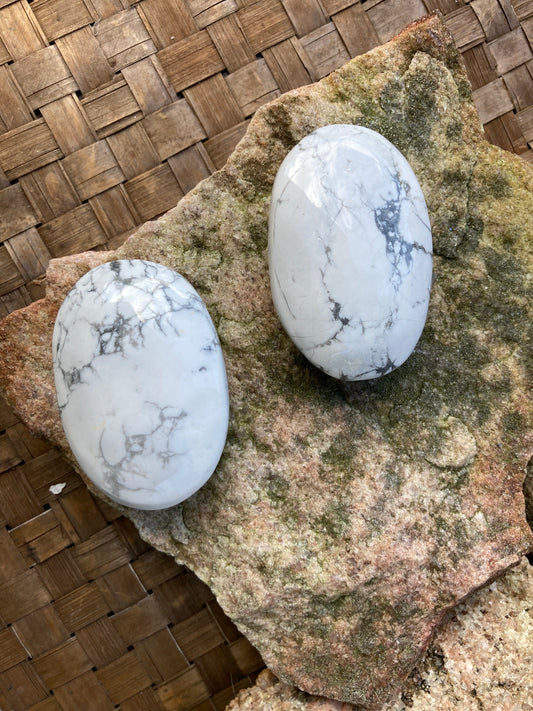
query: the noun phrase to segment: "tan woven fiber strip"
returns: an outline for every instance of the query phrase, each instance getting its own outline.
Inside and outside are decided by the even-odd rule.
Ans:
[[[51,257],[117,247],[137,226],[174,206],[197,182],[223,165],[257,108],[286,90],[320,79],[353,57],[389,39],[408,22],[440,8],[464,57],[474,91],[474,97],[489,140],[532,161],[533,136],[533,0],[153,0],[0,0],[0,317],[41,297],[43,275]],[[222,711],[238,690],[252,683],[263,661],[222,612],[210,591],[190,572],[142,542],[127,519],[91,496],[71,467],[46,444],[31,437],[4,402],[0,401],[0,708],[4,711]]]

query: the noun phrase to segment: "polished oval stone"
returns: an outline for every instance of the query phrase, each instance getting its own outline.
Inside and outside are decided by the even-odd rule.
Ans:
[[[428,307],[432,272],[432,243],[429,219],[422,191],[412,170],[403,155],[381,135],[367,128],[351,125],[328,125],[308,135],[293,148],[282,163],[273,185],[269,226],[269,270],[274,305],[285,330],[298,348],[313,364],[333,377],[350,380],[364,380],[384,375],[403,363],[412,352],[423,330]]]
[[[225,366],[216,330],[201,298],[185,278],[162,265],[140,260],[122,260],[100,265],[83,276],[68,294],[58,313],[53,334],[54,375],[62,423],[70,446],[84,473],[115,502],[141,509],[161,509],[179,503],[197,491],[211,476],[220,458],[227,434],[229,401]]]

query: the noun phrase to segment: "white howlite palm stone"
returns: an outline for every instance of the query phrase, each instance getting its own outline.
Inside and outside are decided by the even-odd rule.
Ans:
[[[103,264],[85,274],[68,294],[58,313],[53,336],[54,375],[62,423],[71,448],[84,473],[115,502],[141,509],[162,509],[181,502],[200,488],[215,470],[224,446],[228,424],[229,401],[225,366],[216,330],[201,298],[185,278],[162,265],[140,260],[124,260]]]
[[[282,163],[273,186],[269,227],[269,269],[274,304],[284,328],[295,344],[313,364],[337,379],[364,380],[382,376],[402,364],[412,352],[423,330],[428,308],[432,270],[432,243],[429,219],[424,197],[415,175],[403,155],[381,135],[367,128],[351,125],[328,125],[308,135],[293,148]]]

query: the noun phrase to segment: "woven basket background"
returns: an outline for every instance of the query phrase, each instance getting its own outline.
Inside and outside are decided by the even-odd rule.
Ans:
[[[0,0],[0,318],[42,296],[42,278],[50,258],[87,250],[116,248],[139,224],[168,210],[196,183],[224,164],[256,108],[285,91],[319,79],[352,58],[389,39],[407,23],[439,7],[463,55],[474,90],[474,98],[489,140],[532,161],[533,127],[533,0],[279,0]],[[211,592],[189,571],[143,543],[127,519],[91,496],[71,467],[48,445],[31,437],[6,404],[0,401],[0,708],[4,711],[109,711],[222,711],[239,689],[251,684],[263,664],[259,655],[222,612]]]

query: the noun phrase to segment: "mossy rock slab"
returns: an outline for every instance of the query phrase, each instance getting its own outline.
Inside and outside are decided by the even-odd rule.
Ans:
[[[200,492],[179,507],[159,512],[126,511],[146,540],[185,563],[210,585],[222,606],[281,679],[309,692],[375,709],[386,703],[420,658],[440,621],[457,603],[519,562],[533,541],[524,516],[523,478],[531,450],[532,400],[528,397],[527,350],[530,344],[533,211],[533,170],[518,158],[488,144],[471,101],[471,92],[459,53],[438,17],[415,23],[389,43],[355,59],[319,83],[287,94],[257,112],[247,133],[223,169],[200,184],[163,218],[145,225],[117,252],[88,254],[52,261],[47,277],[47,298],[3,320],[0,378],[11,404],[35,433],[48,438],[69,455],[55,404],[51,363],[51,336],[55,315],[68,289],[87,269],[110,259],[140,258],[160,262],[184,274],[204,299],[220,335],[227,367],[231,405],[230,430],[217,472]],[[318,127],[333,123],[356,123],[379,131],[405,153],[426,195],[434,236],[434,281],[426,328],[414,353],[402,367],[378,380],[347,384],[327,377],[307,362],[284,333],[272,307],[266,258],[268,208],[272,183],[282,159],[301,138]]]
[[[381,711],[476,711],[481,709],[519,711],[525,711],[530,706],[533,695],[533,619],[531,612],[533,605],[533,566],[524,558],[520,565],[488,587],[476,593],[456,608],[453,616],[437,631],[423,660],[411,673],[402,688],[400,696],[383,707]],[[260,674],[255,686],[242,690],[226,711],[358,711],[353,705],[306,694],[276,679],[268,669]]]

